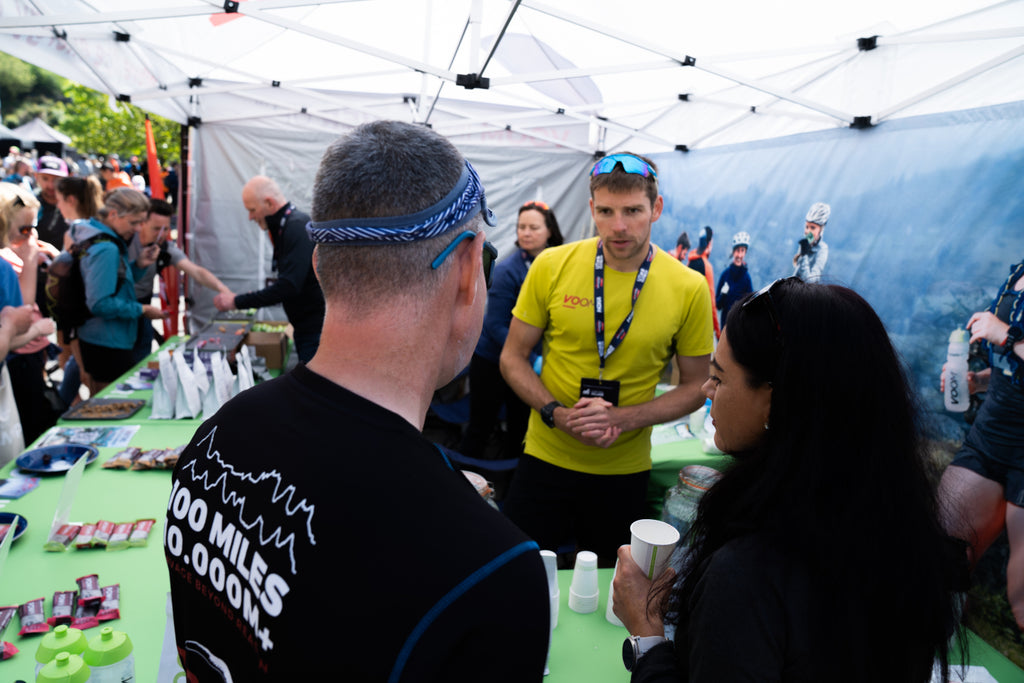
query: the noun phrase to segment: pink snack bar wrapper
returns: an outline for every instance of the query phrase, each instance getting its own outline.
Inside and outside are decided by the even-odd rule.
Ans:
[[[128,546],[146,546],[148,541],[149,536],[152,529],[155,524],[155,519],[141,519],[136,522],[128,539]]]
[[[120,588],[119,584],[113,584],[102,588],[103,598],[97,617],[98,621],[102,622],[119,618],[119,606]]]
[[[76,579],[79,589],[79,596],[76,604],[82,606],[89,605],[94,603],[98,605],[102,598],[102,592],[99,585],[97,574],[90,574]]]
[[[44,598],[40,597],[29,601],[19,606],[18,613],[20,619],[21,627],[19,631],[19,635],[23,636],[31,634],[36,634],[48,632],[50,627],[46,622],[44,611]]]
[[[52,626],[71,623],[75,607],[77,603],[77,595],[75,591],[58,591],[54,593],[51,605],[51,616],[47,619],[47,623]]]

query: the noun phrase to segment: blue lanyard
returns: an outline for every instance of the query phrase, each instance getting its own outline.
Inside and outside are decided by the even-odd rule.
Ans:
[[[643,286],[647,278],[654,254],[653,246],[649,246],[648,254],[638,270],[632,293],[630,311],[619,327],[606,350],[604,340],[604,303],[603,299],[604,281],[604,262],[602,242],[598,240],[594,271],[594,307],[595,327],[600,366],[599,379],[603,379],[603,371],[606,360],[622,343],[631,325],[635,312],[635,306]]]

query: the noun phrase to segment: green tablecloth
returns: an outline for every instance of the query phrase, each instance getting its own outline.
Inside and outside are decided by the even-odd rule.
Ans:
[[[605,618],[609,585],[613,575],[613,569],[599,569],[600,600],[597,611],[589,614],[579,614],[568,609],[568,597],[572,574],[571,570],[558,571],[560,601],[558,623],[553,633],[548,663],[550,672],[543,683],[627,683],[630,678],[622,663],[622,644],[628,633],[625,628],[612,625]],[[1000,683],[1019,683],[1024,680],[1024,672],[977,636],[970,632],[969,656],[971,665],[984,667]]]
[[[0,580],[0,605],[15,605],[44,596],[48,615],[53,591],[76,589],[76,577],[98,573],[100,585],[121,584],[121,619],[106,623],[128,634],[134,643],[137,681],[162,681],[158,676],[167,623],[168,577],[162,549],[163,520],[170,489],[171,472],[104,470],[101,465],[120,448],[101,448],[98,460],[86,468],[72,509],[71,520],[88,522],[104,519],[117,522],[149,517],[157,519],[148,546],[112,552],[97,550],[51,553],[43,550],[63,482],[63,476],[44,477],[39,487],[19,500],[0,501],[0,509],[22,515],[30,522],[26,533],[14,544]],[[553,636],[546,683],[579,683],[624,682],[630,680],[621,663],[621,644],[627,632],[607,622],[604,617],[611,570],[600,570],[601,599],[597,612],[581,616],[567,608],[571,571],[558,572],[561,592],[559,623]],[[680,468],[691,463],[720,467],[728,460],[725,456],[704,454],[697,439],[659,444],[652,449],[653,467],[650,490],[653,516],[658,516],[664,491],[675,482]],[[124,421],[62,423],[66,426],[109,425],[141,425],[130,444],[144,449],[173,447],[188,442],[200,420],[169,421],[144,419],[148,409]],[[33,680],[34,656],[40,636],[18,637],[18,621],[15,617],[3,637],[21,650],[13,659],[0,663],[0,681]],[[1024,673],[981,640],[973,638],[972,662],[986,667],[1002,683],[1024,681]],[[15,465],[11,463],[0,471],[0,476],[8,476]],[[152,392],[137,392],[130,397],[150,397]],[[90,639],[99,632],[92,628],[85,633]],[[101,395],[112,397],[113,385]],[[176,661],[171,647],[169,661]]]

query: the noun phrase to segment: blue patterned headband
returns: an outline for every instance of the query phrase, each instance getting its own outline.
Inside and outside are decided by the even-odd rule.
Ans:
[[[473,167],[466,161],[458,182],[444,198],[429,208],[410,215],[367,218],[352,218],[318,222],[310,221],[306,227],[309,238],[315,243],[342,243],[354,245],[366,245],[399,242],[410,242],[434,237],[465,224],[479,212],[483,214],[484,221],[491,226],[496,225],[493,213],[487,206],[483,186]]]

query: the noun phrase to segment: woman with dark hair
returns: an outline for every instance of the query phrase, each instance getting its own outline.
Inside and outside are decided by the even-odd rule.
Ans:
[[[679,582],[670,569],[652,586],[623,545],[614,586],[615,612],[633,635],[623,653],[633,666],[633,681],[900,681],[930,681],[936,660],[946,681],[952,634],[959,633],[957,594],[965,580],[964,546],[946,536],[940,521],[935,490],[927,474],[914,401],[901,363],[878,316],[858,294],[843,287],[807,284],[794,278],[776,282],[732,307],[704,389],[712,403],[716,447],[735,456],[735,461],[701,500]],[[676,625],[674,642],[664,642],[664,622]]]
[[[75,240],[75,235],[78,230],[89,230],[89,220],[97,215],[102,205],[102,188],[94,175],[86,176],[70,176],[59,179],[56,187],[57,207],[69,228],[64,233],[63,250],[68,251]],[[82,370],[83,364],[78,341],[74,331],[63,326],[58,322],[58,337],[63,349],[58,360],[65,373],[60,388],[60,397],[67,406],[79,401],[79,387],[83,383],[89,386],[92,379]]]
[[[485,458],[488,442],[497,422],[501,406],[506,408],[506,428],[499,456],[507,459],[521,456],[529,415],[529,408],[504,381],[499,368],[499,358],[508,332],[514,305],[533,259],[547,247],[561,245],[564,241],[554,214],[546,203],[531,200],[520,207],[517,222],[517,251],[496,265],[490,289],[482,331],[470,364],[470,420],[459,450],[470,457]],[[535,351],[539,357],[540,346]]]

